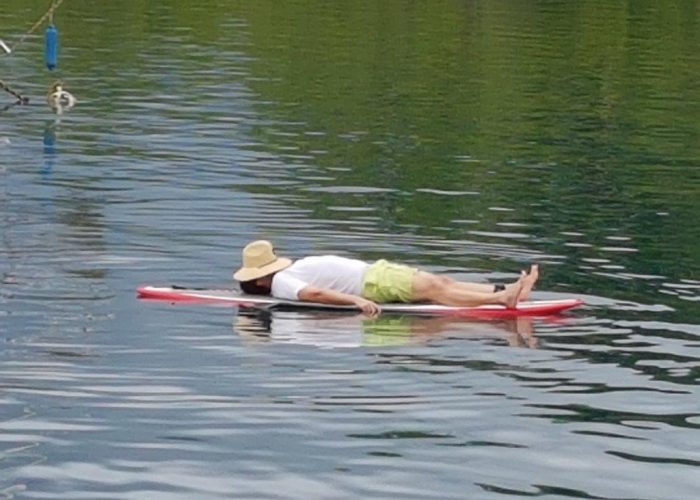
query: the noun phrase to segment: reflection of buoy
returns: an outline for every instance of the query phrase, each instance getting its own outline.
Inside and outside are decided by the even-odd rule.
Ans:
[[[62,114],[63,110],[67,110],[73,107],[77,101],[71,93],[63,89],[63,84],[59,80],[51,86],[47,95],[47,102],[51,108],[53,110],[58,114]]]
[[[57,122],[54,122],[46,127],[44,131],[43,143],[44,145],[44,166],[42,173],[47,175],[51,173],[55,166],[57,153],[55,145],[56,145],[56,131],[55,126]]]
[[[58,32],[55,26],[52,24],[47,27],[45,38],[45,60],[47,68],[52,72],[57,67],[58,57]]]

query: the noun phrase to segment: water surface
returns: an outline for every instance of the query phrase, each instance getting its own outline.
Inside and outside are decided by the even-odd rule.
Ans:
[[[696,2],[445,2],[185,1],[96,3],[70,0],[55,15],[62,42],[57,75],[42,68],[42,36],[30,36],[0,60],[1,79],[30,96],[30,106],[13,106],[9,95],[0,99],[0,195],[0,496],[23,498],[516,498],[688,499],[697,496],[700,453],[698,397],[699,297],[700,15]],[[245,314],[234,309],[138,302],[133,291],[141,283],[228,287],[243,244],[263,236],[291,257],[327,252],[367,259],[387,257],[477,282],[508,281],[530,262],[540,262],[543,274],[535,298],[584,297],[587,306],[563,317],[484,322],[385,315],[373,321],[356,315],[295,313]],[[0,38],[14,46],[46,8],[45,2],[7,0],[0,14]],[[63,78],[80,103],[58,119],[41,97],[54,79]]]

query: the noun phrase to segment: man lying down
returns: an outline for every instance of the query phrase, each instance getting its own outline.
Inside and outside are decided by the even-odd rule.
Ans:
[[[526,300],[538,278],[538,265],[532,265],[528,272],[523,271],[517,281],[506,285],[496,285],[457,281],[451,277],[433,274],[416,268],[382,259],[372,263],[334,255],[309,256],[295,261],[275,254],[272,242],[259,240],[247,244],[242,251],[242,265],[232,277],[239,282],[242,292],[250,294],[267,295],[286,300],[296,300],[336,305],[354,305],[367,315],[378,315],[381,311],[380,303],[401,303],[424,302],[453,306],[464,306],[473,307],[488,304],[500,304],[512,309],[520,301]]]

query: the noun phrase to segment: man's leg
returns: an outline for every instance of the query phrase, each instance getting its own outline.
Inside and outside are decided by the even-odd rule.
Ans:
[[[494,292],[492,285],[465,284],[454,280],[422,271],[418,271],[413,278],[413,301],[425,301],[454,306],[477,306],[487,304],[501,304],[511,308],[517,304],[518,298],[524,286],[525,276],[521,276],[518,281],[508,286],[502,291]],[[487,291],[486,287],[491,289]]]
[[[490,294],[500,291],[495,289],[494,285],[483,283],[474,283],[463,281],[458,281],[451,277],[433,274],[435,278],[442,281],[445,286],[457,289],[469,294],[473,293]],[[539,269],[537,264],[532,264],[528,273],[523,272],[520,277],[524,278],[521,291],[517,301],[527,300],[530,295],[532,288],[539,277]],[[506,290],[510,288],[518,287],[518,280],[505,286]]]
[[[496,290],[493,284],[466,282],[459,281],[449,276],[437,275],[433,275],[437,279],[442,281],[445,286],[456,287],[468,293],[494,293]]]

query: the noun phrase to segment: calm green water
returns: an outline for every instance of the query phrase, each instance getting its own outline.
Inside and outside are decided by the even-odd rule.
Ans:
[[[697,497],[700,459],[700,315],[700,4],[696,1],[371,2],[367,1],[65,1],[55,17],[62,41],[58,72],[44,70],[42,33],[15,44],[48,7],[46,1],[6,0],[0,9],[0,37],[17,51],[0,57],[0,79],[32,98],[29,106],[13,106],[10,95],[1,94],[0,162],[0,498],[514,498],[685,499]],[[584,297],[588,305],[564,317],[502,322],[293,313],[241,314],[236,309],[138,302],[133,290],[142,283],[229,286],[243,244],[263,236],[290,257],[329,252],[368,259],[387,257],[475,281],[508,281],[528,262],[541,262],[542,276],[535,298]],[[58,119],[43,102],[45,90],[59,76],[80,103]]]

